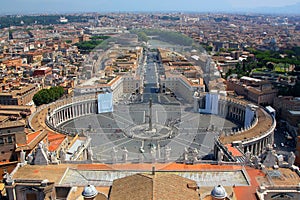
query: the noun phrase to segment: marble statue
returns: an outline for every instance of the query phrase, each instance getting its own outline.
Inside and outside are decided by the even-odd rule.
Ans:
[[[34,157],[32,156],[34,155],[30,154],[27,156],[27,160],[29,164],[32,164],[33,162]]]
[[[23,148],[20,153],[20,162],[24,164],[26,162],[25,158],[26,156],[26,152],[23,151]]]
[[[254,156],[253,159],[253,163],[255,167],[255,168],[259,168],[260,162],[260,160],[258,156]]]
[[[126,147],[123,148],[123,153],[122,158],[123,162],[127,162],[128,156],[128,151]]]
[[[65,161],[66,159],[66,151],[65,153],[64,149],[61,149],[59,153],[60,161]]]
[[[111,152],[112,162],[115,163],[117,162],[117,154],[118,150],[114,147],[113,147]]]
[[[192,151],[194,163],[196,161],[198,161],[198,155],[199,153],[197,148],[194,148],[193,153]]]
[[[172,147],[166,146],[165,151],[165,160],[168,161],[170,160],[171,148]]]
[[[89,161],[93,161],[93,152],[90,146],[87,151],[87,158]]]
[[[288,158],[288,163],[289,167],[292,167],[294,164],[296,157],[294,153],[292,152],[290,152]]]
[[[155,147],[151,147],[150,154],[151,154],[152,162],[155,162],[156,160],[156,148]]]
[[[245,154],[245,162],[246,164],[250,164],[251,162],[252,153],[249,151],[249,148]]]
[[[188,155],[189,153],[187,147],[185,147],[184,150],[184,155],[183,153],[184,157],[184,162],[188,162]]]
[[[221,149],[218,153],[218,162],[222,162],[224,157],[224,153]]]

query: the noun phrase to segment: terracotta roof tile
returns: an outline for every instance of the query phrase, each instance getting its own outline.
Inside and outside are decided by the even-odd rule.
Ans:
[[[241,152],[237,149],[233,147],[232,146],[231,144],[227,144],[224,146],[226,146],[229,152],[231,152],[234,157],[236,157],[243,156]]]
[[[48,132],[48,142],[49,142],[48,146],[48,150],[51,152],[56,151],[60,146],[66,138],[66,136],[62,134],[52,132]]]

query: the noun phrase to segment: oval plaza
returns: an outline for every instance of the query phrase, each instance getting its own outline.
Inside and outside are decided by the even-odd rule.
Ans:
[[[273,134],[276,124],[273,116],[263,108],[229,95],[224,91],[213,90],[205,92],[203,80],[198,75],[202,73],[200,68],[194,67],[195,76],[191,76],[191,71],[184,70],[186,65],[190,65],[188,60],[174,61],[182,55],[175,52],[160,49],[155,53],[149,53],[141,58],[135,74],[121,76],[117,76],[105,85],[79,86],[75,91],[80,96],[65,100],[63,104],[58,103],[48,108],[46,122],[47,126],[51,129],[65,134],[74,135],[81,133],[87,135],[92,138],[90,146],[95,160],[106,162],[127,162],[131,161],[148,162],[166,162],[170,161],[189,162],[199,162],[203,159],[214,159],[230,161],[244,161],[246,152],[255,155],[260,155],[269,144],[273,144]]]
[[[195,100],[194,108],[187,112],[182,113],[181,106],[165,105],[163,106],[169,108],[173,111],[178,107],[178,117],[182,123],[177,126],[178,131],[186,132],[183,127],[193,126],[195,133],[191,133],[193,140],[186,143],[187,148],[192,144],[197,134],[202,135],[204,131],[206,136],[219,136],[213,138],[215,141],[215,155],[217,155],[217,151],[221,150],[228,153],[228,159],[235,159],[231,156],[228,146],[237,148],[243,153],[250,152],[254,155],[259,155],[267,145],[273,143],[273,132],[275,127],[275,123],[271,115],[264,110],[253,105],[228,97],[222,96],[224,94],[214,94],[208,93],[203,97],[194,96]],[[92,126],[91,119],[96,118],[96,122],[93,126],[102,125],[101,120],[106,117],[108,121],[106,125],[108,129],[112,124],[116,125],[108,131],[102,126],[102,132],[107,134],[110,132],[119,136],[118,131],[125,132],[127,125],[123,124],[126,122],[134,125],[146,123],[145,117],[148,105],[136,104],[142,109],[129,111],[131,115],[140,116],[144,119],[133,121],[124,120],[126,113],[122,117],[121,109],[126,107],[124,105],[120,105],[119,111],[116,105],[114,120],[109,114],[105,114],[101,117],[97,118],[98,108],[98,100],[88,97],[87,99],[75,101],[76,99],[70,103],[59,107],[53,110],[49,115],[47,119],[47,125],[54,130],[68,134],[72,134],[83,131],[87,132],[91,131],[91,137],[97,136],[97,128]],[[223,108],[214,108],[215,110],[204,109],[198,106],[202,104],[204,99],[207,99],[212,97],[216,97],[218,104],[213,104]],[[68,122],[73,120],[83,120],[84,124],[67,128]],[[207,122],[207,126],[198,124],[194,125],[189,119],[195,118],[195,123],[199,123],[199,119]],[[219,125],[211,121],[212,117],[225,121]],[[157,118],[158,121],[163,121],[159,124],[165,124],[167,120],[167,116],[165,120]],[[178,135],[168,141],[170,142],[177,137],[181,137],[180,133]],[[170,118],[177,116],[171,114],[175,112],[170,112]],[[224,123],[231,125],[231,127],[224,127]],[[210,102],[206,100],[206,107]],[[196,113],[198,109],[202,114]],[[231,120],[236,123],[230,123]],[[168,112],[167,108],[164,112]]]

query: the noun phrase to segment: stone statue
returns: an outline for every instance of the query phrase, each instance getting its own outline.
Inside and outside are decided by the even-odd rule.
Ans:
[[[51,154],[50,152],[50,162],[53,164],[59,164],[60,162],[57,158],[56,153],[52,152]]]
[[[118,150],[114,147],[113,147],[111,152],[112,162],[115,163],[117,162],[117,154]]]
[[[39,141],[38,147],[39,149],[43,149],[44,148],[44,144],[42,140],[40,143]]]
[[[275,152],[272,148],[272,147],[269,146],[265,152],[264,154],[265,156],[264,160],[262,161],[262,165],[263,164],[267,167],[274,167],[272,166],[279,164],[277,163],[278,159],[277,156]]]
[[[221,149],[218,153],[218,162],[222,162],[224,157],[224,153]]]
[[[55,154],[53,153],[55,152],[51,152],[50,155],[50,161],[53,162],[56,158]]]
[[[198,155],[199,153],[197,148],[194,148],[193,153],[192,151],[194,163],[196,161],[198,161]]]
[[[245,154],[245,162],[246,164],[250,164],[251,162],[251,157],[252,155],[250,151],[249,152],[249,148]]]
[[[90,146],[87,151],[87,158],[89,161],[93,161],[93,152]]]
[[[60,149],[59,156],[61,161],[65,161],[66,159],[66,151],[65,153],[64,149]]]
[[[165,151],[165,161],[169,161],[170,160],[171,148],[172,147],[166,146]]]
[[[150,153],[151,153],[152,162],[156,162],[156,148],[155,147],[151,147]]]
[[[294,153],[292,152],[290,152],[288,158],[288,163],[289,167],[292,167],[294,164],[296,157]]]
[[[284,159],[283,155],[278,155],[277,158],[277,162],[279,166],[282,166],[284,161]]]
[[[194,97],[199,97],[199,92],[197,91],[194,92]]]
[[[255,167],[255,168],[259,168],[260,162],[260,160],[258,156],[254,156],[253,159],[253,163]]]
[[[32,154],[30,154],[27,156],[27,160],[29,164],[32,164],[33,160],[33,158],[34,158]]]
[[[127,162],[128,156],[128,151],[126,147],[123,148],[123,153],[122,158],[123,162]]]
[[[23,164],[25,164],[26,160],[25,161],[26,154],[27,153],[23,151],[23,148],[20,153],[20,162]]]
[[[189,153],[187,147],[185,147],[184,150],[184,155],[183,153],[184,158],[184,162],[188,162],[188,157]]]

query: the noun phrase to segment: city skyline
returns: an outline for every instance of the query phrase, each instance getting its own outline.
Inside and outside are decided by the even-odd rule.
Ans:
[[[20,14],[43,13],[53,13],[76,12],[122,12],[139,11],[143,12],[164,11],[170,11],[213,12],[264,12],[268,13],[275,12],[289,13],[298,14],[297,9],[300,4],[300,0],[286,0],[288,1],[270,0],[263,1],[253,0],[243,2],[235,0],[212,0],[208,2],[201,2],[193,0],[187,0],[183,5],[181,0],[165,1],[160,1],[156,0],[143,2],[136,0],[131,0],[129,4],[128,1],[112,0],[97,0],[99,1],[89,0],[84,1],[78,0],[69,1],[71,0],[60,1],[58,0],[30,0],[26,1],[18,0],[12,0],[7,2],[3,2],[0,11],[3,14]]]

